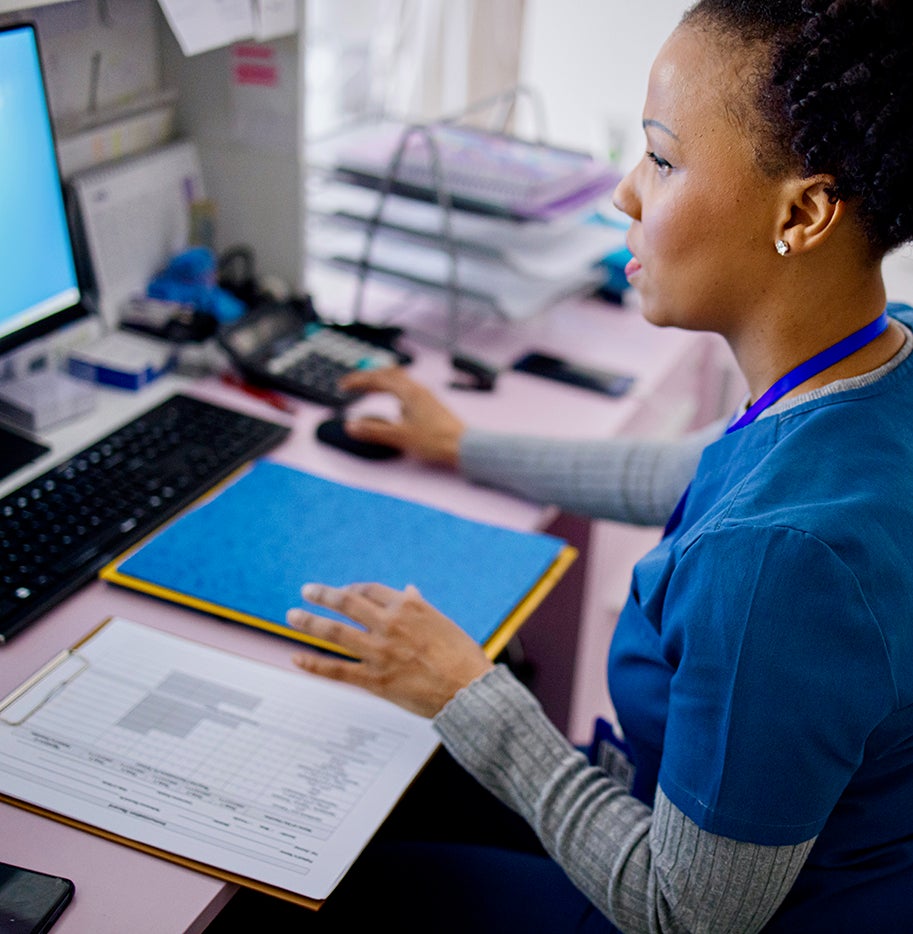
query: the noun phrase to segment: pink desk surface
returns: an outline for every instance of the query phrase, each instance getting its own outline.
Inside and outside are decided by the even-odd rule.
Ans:
[[[512,372],[503,372],[494,393],[474,393],[447,388],[452,373],[439,354],[418,347],[413,374],[442,395],[468,423],[488,428],[560,435],[614,435],[636,424],[666,373],[704,350],[701,336],[651,328],[635,313],[599,303],[569,303],[538,322],[507,327],[496,323],[472,336],[486,360],[503,364],[531,345],[542,346],[602,365],[630,370],[638,375],[637,389],[617,401]],[[76,897],[53,929],[61,934],[165,934],[202,931],[233,894],[235,886],[0,803],[0,860],[72,878],[76,884]],[[118,615],[290,669],[291,642],[186,610],[95,581],[64,602],[0,650],[0,696],[5,696],[41,665],[109,615]],[[530,529],[543,525],[548,514],[544,507],[465,482],[455,475],[404,460],[370,464],[315,442],[312,430],[328,411],[305,402],[297,402],[292,436],[269,456],[324,476],[446,508],[479,520]],[[211,377],[190,387],[198,395],[280,420],[288,417]],[[362,399],[358,408],[377,413],[390,412],[390,399]]]

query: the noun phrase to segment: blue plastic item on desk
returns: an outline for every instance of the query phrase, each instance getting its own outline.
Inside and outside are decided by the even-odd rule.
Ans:
[[[174,301],[193,306],[196,310],[210,313],[221,322],[237,320],[247,309],[241,300],[217,284],[217,267],[216,258],[212,251],[205,247],[194,247],[175,255],[164,269],[155,276],[148,285],[147,294],[153,298]]]

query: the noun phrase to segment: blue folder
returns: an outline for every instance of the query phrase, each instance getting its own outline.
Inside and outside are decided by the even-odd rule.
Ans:
[[[560,578],[577,553],[561,540],[547,534],[518,531],[470,520],[442,510],[324,479],[268,460],[260,460],[234,481],[206,498],[101,571],[106,580],[300,640],[313,641],[285,625],[285,613],[290,607],[304,605],[299,590],[306,581],[335,585],[375,581],[400,589],[413,583],[428,601],[495,654]]]

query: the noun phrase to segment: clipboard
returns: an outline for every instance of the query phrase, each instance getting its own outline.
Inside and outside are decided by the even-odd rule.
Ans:
[[[234,884],[244,886],[316,910],[344,874],[438,745],[429,723],[361,692],[237,656],[125,620],[110,618],[54,658],[0,702],[0,801]],[[95,806],[85,805],[86,778],[64,778],[60,765],[71,753],[54,749],[53,705],[71,715],[89,700],[68,694],[88,678],[104,684],[132,651],[151,653],[157,664],[192,670],[203,661],[201,686],[212,671],[224,699],[237,690],[272,690],[276,696],[265,699],[271,708],[282,693],[297,684],[304,695],[328,704],[343,704],[342,718],[349,718],[359,734],[366,729],[405,737],[403,748],[377,767],[377,776],[363,779],[364,800],[351,808],[356,832],[347,831],[345,857],[331,853],[319,897],[270,881],[271,871],[286,881],[302,871],[290,852],[279,870],[273,867],[275,848],[258,858],[225,856],[224,843],[196,847],[215,854],[214,860],[199,858],[185,841],[185,830],[159,831],[144,813],[122,814],[128,801],[147,810],[176,796],[176,766],[160,772],[172,780],[169,788],[156,790],[157,766],[124,755],[117,780],[109,780],[115,766],[98,765],[94,793],[110,797]],[[203,837],[220,823],[240,813],[241,797],[226,804],[224,814],[209,807],[202,781],[196,781],[200,811],[185,818],[193,828],[210,819]],[[276,846],[291,850],[295,820],[303,827],[307,820],[287,814],[266,818],[274,824]],[[244,724],[248,731],[294,732],[296,726],[269,720],[264,712],[261,720]],[[9,759],[9,750],[30,742],[41,744],[32,758]],[[135,720],[131,690],[112,693]],[[100,760],[117,756],[100,748],[87,751]],[[305,832],[298,829],[302,852],[310,845]],[[14,731],[30,729],[38,738],[13,736]],[[216,714],[198,707],[196,716],[200,721]],[[223,788],[212,788],[212,801],[228,794]],[[98,685],[85,683],[84,694],[89,698]],[[253,874],[237,870],[240,864],[256,867]],[[163,846],[160,839],[177,840],[178,846]],[[261,802],[265,812],[276,805],[273,800]],[[221,713],[228,717],[232,708],[222,703]],[[225,831],[226,839],[235,844],[234,831]],[[171,812],[162,807],[160,824]],[[339,742],[333,743],[333,756],[339,756]],[[72,780],[73,787],[54,791]],[[249,844],[245,839],[236,849],[242,850]],[[46,767],[49,791],[43,782]],[[138,772],[147,779],[128,777]],[[102,815],[98,821],[85,815]],[[183,740],[173,739],[177,748]]]
[[[89,663],[79,652],[81,646],[90,640],[110,621],[110,617],[71,646],[54,657],[0,702],[0,722],[14,727],[23,725],[32,714],[42,707],[89,667]],[[7,795],[0,790],[0,801],[46,818],[177,864],[195,871],[315,910],[322,906],[323,900],[312,899],[191,859],[185,858],[161,848],[150,846],[124,836],[103,830],[89,823],[80,821]]]
[[[264,459],[222,486],[102,569],[102,580],[340,654],[348,654],[340,647],[295,631],[284,623],[285,610],[301,603],[299,587],[308,580],[338,585],[375,579],[398,589],[412,582],[435,607],[461,624],[494,659],[567,571],[579,552],[555,536],[505,529],[390,496],[341,484]],[[316,549],[301,537],[311,534],[319,539]],[[282,553],[281,559],[270,565],[268,556]],[[206,550],[217,539],[217,551]]]

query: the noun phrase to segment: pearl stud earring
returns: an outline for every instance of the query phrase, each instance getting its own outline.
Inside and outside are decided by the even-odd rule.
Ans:
[[[789,243],[782,239],[778,239],[775,243],[775,247],[777,251],[780,256],[785,256],[789,252],[790,248]]]

